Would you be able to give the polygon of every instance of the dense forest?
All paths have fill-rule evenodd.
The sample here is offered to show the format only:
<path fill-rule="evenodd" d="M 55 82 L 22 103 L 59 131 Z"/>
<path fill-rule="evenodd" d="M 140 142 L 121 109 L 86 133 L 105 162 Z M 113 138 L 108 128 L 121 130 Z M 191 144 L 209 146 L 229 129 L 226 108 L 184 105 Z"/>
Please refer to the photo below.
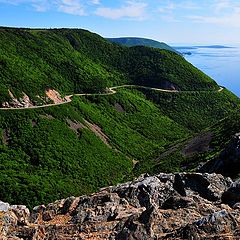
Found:
<path fill-rule="evenodd" d="M 163 42 L 160 42 L 155 40 L 143 38 L 131 37 L 122 37 L 120 38 L 107 38 L 107 40 L 109 40 L 111 42 L 123 45 L 130 47 L 137 46 L 145 46 L 150 47 L 157 48 L 174 52 L 179 54 L 175 49 Z"/>
<path fill-rule="evenodd" d="M 0 92 L 0 102 L 9 100 L 8 88 L 15 96 L 20 97 L 23 91 L 34 100 L 37 95 L 44 95 L 45 90 L 51 88 L 55 89 L 64 95 L 68 94 L 86 92 L 97 92 L 102 91 L 106 87 L 124 84 L 134 84 L 159 87 L 165 86 L 166 82 L 170 82 L 177 88 L 182 90 L 201 89 L 216 89 L 217 85 L 213 80 L 194 67 L 179 55 L 165 50 L 151 49 L 143 46 L 130 48 L 111 43 L 96 34 L 91 33 L 85 30 L 57 29 L 43 30 L 0 28 L 0 77 L 1 81 Z"/>
<path fill-rule="evenodd" d="M 13 203 L 23 203 L 31 206 L 72 195 L 77 195 L 94 192 L 101 187 L 111 185 L 131 179 L 145 172 L 153 173 L 160 172 L 173 172 L 183 170 L 182 165 L 186 160 L 179 153 L 158 161 L 158 157 L 174 145 L 192 137 L 196 133 L 235 110 L 235 105 L 239 100 L 230 99 L 228 92 L 211 94 L 204 93 L 200 94 L 184 94 L 177 96 L 173 92 L 171 101 L 169 101 L 170 96 L 165 93 L 161 97 L 167 104 L 163 105 L 150 99 L 149 93 L 143 93 L 134 89 L 120 89 L 116 95 L 104 96 L 74 97 L 73 102 L 65 105 L 40 109 L 12 110 L 0 111 L 0 120 L 2 136 L 0 159 L 0 184 L 3 188 L 0 194 L 0 199 Z M 107 138 L 104 142 L 87 123 L 97 126 Z M 206 102 L 217 111 L 205 107 Z M 225 110 L 219 115 L 218 108 Z M 153 93 L 151 98 L 156 98 Z M 189 110 L 186 116 L 185 110 Z"/>
<path fill-rule="evenodd" d="M 173 151 L 165 158 L 161 156 L 174 146 L 179 145 L 231 114 L 238 109 L 240 100 L 226 89 L 220 92 L 217 83 L 197 69 L 176 53 L 147 47 L 125 47 L 111 43 L 96 34 L 83 30 L 61 29 L 22 29 L 0 28 L 0 102 L 10 99 L 8 89 L 18 97 L 25 93 L 34 100 L 37 95 L 43 95 L 47 88 L 57 89 L 62 95 L 85 92 L 99 93 L 107 87 L 128 84 L 165 88 L 171 86 L 179 92 L 162 92 L 134 87 L 118 89 L 116 94 L 105 96 L 74 96 L 72 102 L 63 105 L 36 109 L 0 110 L 0 130 L 1 134 L 0 155 L 0 184 L 2 188 L 0 199 L 12 203 L 24 204 L 31 206 L 52 201 L 72 195 L 77 195 L 94 192 L 101 187 L 132 179 L 142 173 L 171 172 L 194 169 L 196 165 L 186 170 L 184 163 L 191 161 L 183 157 L 180 151 Z"/>

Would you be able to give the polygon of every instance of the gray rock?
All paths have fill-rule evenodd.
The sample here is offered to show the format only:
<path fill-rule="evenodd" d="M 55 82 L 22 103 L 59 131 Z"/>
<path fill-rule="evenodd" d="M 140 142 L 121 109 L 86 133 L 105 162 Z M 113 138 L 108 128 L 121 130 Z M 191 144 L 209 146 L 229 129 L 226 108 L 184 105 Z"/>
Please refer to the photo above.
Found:
<path fill-rule="evenodd" d="M 0 211 L 7 212 L 9 210 L 10 206 L 10 204 L 0 201 Z"/>
<path fill-rule="evenodd" d="M 136 240 L 175 239 L 181 240 L 190 239 L 213 239 L 225 239 L 221 236 L 231 236 L 231 239 L 239 239 L 240 231 L 240 212 L 238 207 L 240 200 L 240 182 L 234 182 L 230 179 L 218 174 L 211 174 L 189 173 L 167 174 L 162 173 L 154 176 L 144 175 L 133 181 L 102 189 L 97 193 L 87 196 L 75 197 L 71 197 L 50 203 L 46 206 L 42 205 L 34 208 L 30 216 L 27 208 L 23 206 L 11 206 L 8 204 L 2 203 L 3 215 L 0 219 L 0 227 L 1 225 L 1 219 L 4 219 L 3 228 L 0 228 L 0 236 L 4 236 L 7 239 L 30 239 L 34 240 L 41 239 L 57 239 L 61 240 L 74 239 L 112 239 L 127 240 L 132 239 Z"/>

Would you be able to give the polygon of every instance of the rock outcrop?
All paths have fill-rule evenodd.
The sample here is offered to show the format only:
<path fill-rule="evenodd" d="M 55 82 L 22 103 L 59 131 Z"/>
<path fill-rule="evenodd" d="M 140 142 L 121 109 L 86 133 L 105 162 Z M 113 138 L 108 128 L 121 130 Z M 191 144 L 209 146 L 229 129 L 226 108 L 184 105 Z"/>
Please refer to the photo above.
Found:
<path fill-rule="evenodd" d="M 177 174 L 161 174 L 154 176 L 143 175 L 134 181 L 102 189 L 97 193 L 88 196 L 72 197 L 54 202 L 46 206 L 42 205 L 34 208 L 31 213 L 25 206 L 11 206 L 6 203 L 0 202 L 0 225 L 1 239 L 31 239 L 35 240 L 46 239 L 56 239 L 60 240 L 75 239 L 115 239 L 119 240 L 138 239 L 144 240 L 155 239 L 239 239 L 240 235 L 240 182 L 234 182 L 230 179 L 217 174 L 183 173 Z"/>
<path fill-rule="evenodd" d="M 5 108 L 28 108 L 33 106 L 33 103 L 29 97 L 26 93 L 22 92 L 22 97 L 18 99 L 18 97 L 17 99 L 9 89 L 8 93 L 9 91 L 9 96 L 11 100 L 12 101 L 2 103 L 2 107 Z"/>
<path fill-rule="evenodd" d="M 34 107 L 41 106 L 44 104 L 60 104 L 68 102 L 71 102 L 71 99 L 72 95 L 69 95 L 63 98 L 61 97 L 60 93 L 53 89 L 49 89 L 45 91 L 45 95 L 47 96 L 39 96 L 39 95 L 35 97 L 35 101 L 31 100 L 29 96 L 26 93 L 22 92 L 22 97 L 18 98 L 14 96 L 12 92 L 10 90 L 8 91 L 9 93 L 10 100 L 7 102 L 3 102 L 1 105 L 2 108 L 30 108 Z M 37 98 L 39 100 L 36 102 Z"/>

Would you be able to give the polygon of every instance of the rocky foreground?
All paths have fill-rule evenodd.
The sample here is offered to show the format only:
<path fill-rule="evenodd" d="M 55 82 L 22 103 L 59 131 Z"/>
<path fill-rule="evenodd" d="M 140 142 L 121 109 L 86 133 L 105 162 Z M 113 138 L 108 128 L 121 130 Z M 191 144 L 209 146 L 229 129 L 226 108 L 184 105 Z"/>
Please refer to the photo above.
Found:
<path fill-rule="evenodd" d="M 11 206 L 6 203 L 0 202 L 0 239 L 13 239 L 17 240 L 22 239 L 32 239 L 36 240 L 47 239 L 65 240 L 70 239 L 116 239 L 120 240 L 129 239 L 219 239 L 240 239 L 240 182 L 232 182 L 231 178 L 226 178 L 221 175 L 213 174 L 192 174 L 183 173 L 179 174 L 161 174 L 154 176 L 149 176 L 145 175 L 132 182 L 130 182 L 113 187 L 104 188 L 99 192 L 89 196 L 73 197 L 57 201 L 46 206 L 38 206 L 33 209 L 31 213 L 25 206 Z"/>

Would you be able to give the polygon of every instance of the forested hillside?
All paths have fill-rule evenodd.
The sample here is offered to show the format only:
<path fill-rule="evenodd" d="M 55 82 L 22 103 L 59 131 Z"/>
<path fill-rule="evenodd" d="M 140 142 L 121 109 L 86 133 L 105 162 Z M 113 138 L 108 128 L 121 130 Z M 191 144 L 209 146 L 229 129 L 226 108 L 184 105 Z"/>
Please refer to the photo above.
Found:
<path fill-rule="evenodd" d="M 43 96 L 47 89 L 54 89 L 63 95 L 81 93 L 97 93 L 105 91 L 106 87 L 128 84 L 171 89 L 176 91 L 161 92 L 157 90 L 145 89 L 136 86 L 116 89 L 116 94 L 108 95 L 74 96 L 71 102 L 58 106 L 46 107 L 39 109 L 0 109 L 0 120 L 1 141 L 0 148 L 0 184 L 1 188 L 0 199 L 12 203 L 25 204 L 31 206 L 49 202 L 72 195 L 78 195 L 93 192 L 102 187 L 129 180 L 144 172 L 172 172 L 185 169 L 186 159 L 177 152 L 173 157 L 165 158 L 161 156 L 173 148 L 234 112 L 239 106 L 240 100 L 227 90 L 221 88 L 210 78 L 187 62 L 182 56 L 169 51 L 143 47 L 124 47 L 110 43 L 102 37 L 84 30 L 60 29 L 43 30 L 39 29 L 20 29 L 0 28 L 0 102 L 9 101 L 9 89 L 16 97 L 20 97 L 25 93 L 37 102 L 38 95 Z"/>
<path fill-rule="evenodd" d="M 198 89 L 217 89 L 217 85 L 214 81 L 191 65 L 182 57 L 172 52 L 144 47 L 137 47 L 129 48 L 110 43 L 102 37 L 84 30 L 59 29 L 43 30 L 0 28 L 0 77 L 1 81 L 0 92 L 0 103 L 9 100 L 8 88 L 17 97 L 22 96 L 22 92 L 26 93 L 33 100 L 39 95 L 44 95 L 45 90 L 51 88 L 55 89 L 64 95 L 68 94 L 86 92 L 98 92 L 110 86 L 119 85 L 127 83 L 159 87 L 163 87 L 171 83 L 175 88 L 183 90 Z"/>
<path fill-rule="evenodd" d="M 129 47 L 138 46 L 145 46 L 150 47 L 157 48 L 170 51 L 177 53 L 178 53 L 176 50 L 165 43 L 150 39 L 133 37 L 123 37 L 121 38 L 107 38 L 108 41 L 119 44 L 124 45 Z"/>
<path fill-rule="evenodd" d="M 160 154 L 156 160 L 151 162 L 149 172 L 156 173 L 160 171 L 167 166 L 169 167 L 169 172 L 171 172 L 175 166 L 175 171 L 196 171 L 204 173 L 217 173 L 237 179 L 239 178 L 240 170 L 240 161 L 239 163 L 240 155 L 239 147 L 240 141 L 240 124 L 239 120 L 240 114 L 239 108 L 237 110 L 230 113 L 219 121 L 211 125 L 209 122 L 209 127 L 205 128 L 197 134 L 194 134 L 190 137 L 181 141 L 177 144 L 174 144 Z M 189 122 L 192 122 L 192 115 Z M 205 120 L 198 122 L 206 122 L 206 117 Z M 219 105 L 219 109 L 223 110 Z"/>
<path fill-rule="evenodd" d="M 40 109 L 0 110 L 0 119 L 2 138 L 0 158 L 0 184 L 3 188 L 0 194 L 0 199 L 13 203 L 24 203 L 32 206 L 44 202 L 50 202 L 63 197 L 94 192 L 101 187 L 111 185 L 131 179 L 145 172 L 172 172 L 183 170 L 182 166 L 186 160 L 175 154 L 173 158 L 159 159 L 159 156 L 173 146 L 189 138 L 202 129 L 219 120 L 233 111 L 238 100 L 231 99 L 228 92 L 195 94 L 179 93 L 161 93 L 161 98 L 165 105 L 154 103 L 146 93 L 132 89 L 121 89 L 116 95 L 103 96 L 75 97 L 72 103 L 59 106 Z M 206 107 L 206 103 L 216 109 L 216 111 Z"/>

